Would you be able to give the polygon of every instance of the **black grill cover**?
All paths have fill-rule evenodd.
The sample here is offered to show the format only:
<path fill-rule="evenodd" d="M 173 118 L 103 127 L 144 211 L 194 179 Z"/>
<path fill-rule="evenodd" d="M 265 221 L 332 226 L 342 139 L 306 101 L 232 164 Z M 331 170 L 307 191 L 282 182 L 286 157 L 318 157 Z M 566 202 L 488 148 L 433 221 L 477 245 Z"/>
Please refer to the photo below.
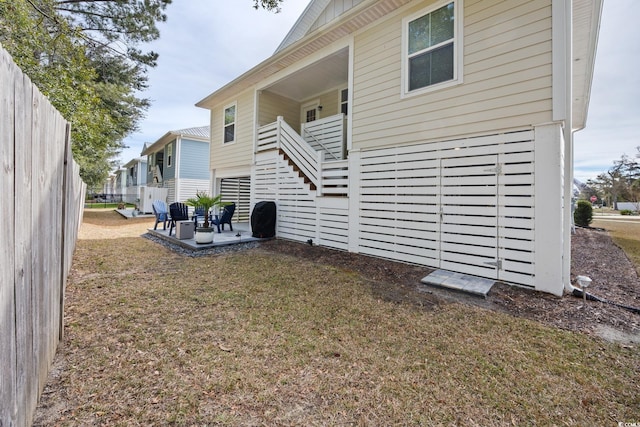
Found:
<path fill-rule="evenodd" d="M 252 236 L 258 238 L 270 238 L 275 236 L 276 214 L 276 206 L 275 202 L 269 201 L 261 201 L 255 205 L 251 215 L 251 220 Z"/>

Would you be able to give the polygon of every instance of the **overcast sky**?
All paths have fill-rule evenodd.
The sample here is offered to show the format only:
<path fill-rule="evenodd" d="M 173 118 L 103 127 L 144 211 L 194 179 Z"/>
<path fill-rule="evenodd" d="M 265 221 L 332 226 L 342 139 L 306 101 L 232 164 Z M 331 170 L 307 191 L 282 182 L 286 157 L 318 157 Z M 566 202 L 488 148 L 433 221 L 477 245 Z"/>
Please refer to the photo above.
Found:
<path fill-rule="evenodd" d="M 149 72 L 150 89 L 142 95 L 151 99 L 152 104 L 140 126 L 140 131 L 125 140 L 127 146 L 120 157 L 121 164 L 139 156 L 145 142 L 153 143 L 169 131 L 209 124 L 209 111 L 195 107 L 195 103 L 272 55 L 275 50 L 307 5 L 308 0 L 285 0 L 280 14 L 253 9 L 251 0 L 175 0 L 167 9 L 168 21 L 160 25 L 161 39 L 149 45 L 151 49 L 159 53 L 158 66 Z M 623 154 L 634 156 L 639 145 L 638 128 L 640 121 L 640 55 L 640 0 L 605 0 L 589 110 L 586 129 L 575 133 L 575 177 L 583 182 L 608 169 Z"/>
<path fill-rule="evenodd" d="M 308 4 L 307 0 L 285 0 L 280 13 L 254 9 L 252 0 L 174 0 L 166 9 L 167 21 L 159 26 L 161 36 L 159 40 L 146 46 L 159 54 L 158 66 L 149 71 L 149 89 L 141 95 L 151 99 L 152 104 L 140 126 L 141 130 L 123 141 L 129 148 L 124 150 L 120 157 L 121 165 L 140 155 L 144 142 L 154 143 L 169 131 L 199 126 L 209 125 L 209 111 L 195 106 L 197 102 L 272 55 Z"/>

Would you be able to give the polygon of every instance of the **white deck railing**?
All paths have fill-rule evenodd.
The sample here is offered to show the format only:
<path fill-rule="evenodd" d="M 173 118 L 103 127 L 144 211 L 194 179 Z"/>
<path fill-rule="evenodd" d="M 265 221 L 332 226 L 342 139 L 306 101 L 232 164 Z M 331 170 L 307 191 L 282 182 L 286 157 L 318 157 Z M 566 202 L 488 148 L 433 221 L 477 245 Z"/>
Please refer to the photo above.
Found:
<path fill-rule="evenodd" d="M 324 151 L 317 151 L 312 147 L 279 116 L 275 122 L 263 126 L 258 129 L 256 148 L 257 152 L 272 150 L 281 150 L 295 165 L 316 189 L 317 195 L 348 196 L 348 162 L 344 160 L 331 161 L 325 159 Z"/>
<path fill-rule="evenodd" d="M 341 160 L 345 158 L 345 130 L 346 119 L 344 114 L 338 114 L 332 116 L 306 123 L 301 124 L 301 136 L 316 150 L 325 152 L 325 158 L 329 160 Z"/>

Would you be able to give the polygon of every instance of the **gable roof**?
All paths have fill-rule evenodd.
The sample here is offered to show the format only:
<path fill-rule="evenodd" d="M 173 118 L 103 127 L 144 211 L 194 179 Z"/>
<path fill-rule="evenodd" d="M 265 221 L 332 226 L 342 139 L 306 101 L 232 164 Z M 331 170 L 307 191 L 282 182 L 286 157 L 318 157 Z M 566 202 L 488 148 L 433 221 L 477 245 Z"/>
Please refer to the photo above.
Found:
<path fill-rule="evenodd" d="M 277 53 L 291 44 L 303 38 L 320 15 L 332 0 L 312 0 L 307 6 L 301 15 L 273 54 Z"/>
<path fill-rule="evenodd" d="M 142 156 L 140 157 L 134 158 L 122 166 L 124 168 L 128 168 L 133 166 L 137 163 L 146 163 L 147 161 L 146 157 Z"/>
<path fill-rule="evenodd" d="M 195 127 L 178 130 L 170 131 L 169 133 L 177 136 L 186 137 L 193 137 L 201 139 L 209 139 L 210 135 L 210 126 L 201 126 L 199 127 Z"/>
<path fill-rule="evenodd" d="M 201 126 L 199 127 L 195 127 L 177 130 L 169 131 L 155 142 L 147 146 L 146 142 L 141 155 L 147 155 L 159 151 L 168 143 L 173 139 L 179 137 L 192 139 L 204 142 L 209 142 L 210 138 L 210 126 Z"/>
<path fill-rule="evenodd" d="M 200 101 L 195 105 L 204 108 L 208 108 L 231 97 L 270 76 L 290 66 L 300 60 L 322 49 L 326 46 L 366 26 L 410 2 L 412 0 L 364 0 L 344 12 L 338 18 L 334 19 L 317 31 L 313 31 L 302 38 L 281 49 L 272 56 Z"/>
<path fill-rule="evenodd" d="M 276 53 L 293 43 L 301 39 L 312 32 L 319 29 L 335 20 L 355 7 L 367 0 L 312 0 L 278 47 L 275 52 Z"/>

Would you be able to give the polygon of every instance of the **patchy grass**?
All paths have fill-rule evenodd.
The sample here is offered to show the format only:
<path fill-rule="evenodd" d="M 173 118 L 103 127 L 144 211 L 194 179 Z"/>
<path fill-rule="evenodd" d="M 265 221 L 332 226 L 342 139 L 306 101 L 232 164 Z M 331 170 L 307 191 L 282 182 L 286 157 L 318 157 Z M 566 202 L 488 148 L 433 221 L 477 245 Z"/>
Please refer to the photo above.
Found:
<path fill-rule="evenodd" d="M 619 421 L 638 422 L 640 402 L 640 354 L 636 348 L 614 345 L 582 334 L 550 328 L 531 321 L 460 304 L 443 302 L 430 308 L 380 299 L 370 283 L 354 272 L 266 251 L 256 250 L 202 258 L 185 258 L 141 237 L 106 240 L 80 240 L 67 290 L 66 335 L 58 356 L 63 367 L 53 399 L 66 402 L 58 417 L 47 421 L 53 425 L 305 425 L 614 425 Z"/>
<path fill-rule="evenodd" d="M 591 226 L 606 229 L 609 233 L 614 241 L 627 255 L 636 267 L 636 270 L 639 270 L 640 262 L 640 220 L 609 220 L 603 221 L 594 216 L 594 220 Z"/>

